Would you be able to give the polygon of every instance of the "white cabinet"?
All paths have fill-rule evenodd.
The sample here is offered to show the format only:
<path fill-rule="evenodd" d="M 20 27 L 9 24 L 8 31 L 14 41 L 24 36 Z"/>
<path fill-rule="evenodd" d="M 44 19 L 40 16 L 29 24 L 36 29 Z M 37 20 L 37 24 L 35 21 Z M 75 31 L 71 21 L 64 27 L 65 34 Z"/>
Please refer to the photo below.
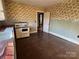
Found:
<path fill-rule="evenodd" d="M 6 20 L 5 19 L 4 13 L 3 6 L 2 0 L 0 0 L 0 21 Z"/>

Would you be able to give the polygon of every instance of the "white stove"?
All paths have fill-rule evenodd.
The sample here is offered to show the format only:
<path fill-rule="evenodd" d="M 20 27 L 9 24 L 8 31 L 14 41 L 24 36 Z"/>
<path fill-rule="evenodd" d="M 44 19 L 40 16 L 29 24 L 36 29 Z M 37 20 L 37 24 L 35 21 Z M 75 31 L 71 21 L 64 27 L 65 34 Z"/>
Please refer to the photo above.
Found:
<path fill-rule="evenodd" d="M 26 22 L 17 22 L 19 23 L 15 23 L 15 26 L 16 38 L 23 38 L 31 36 L 30 35 L 30 33 L 28 25 Z"/>

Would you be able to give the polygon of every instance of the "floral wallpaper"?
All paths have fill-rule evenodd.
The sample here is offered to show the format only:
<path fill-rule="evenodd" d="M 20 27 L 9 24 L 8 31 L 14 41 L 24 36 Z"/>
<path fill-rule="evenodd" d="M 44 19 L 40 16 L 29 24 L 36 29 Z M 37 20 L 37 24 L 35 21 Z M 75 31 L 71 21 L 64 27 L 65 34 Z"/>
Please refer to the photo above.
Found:
<path fill-rule="evenodd" d="M 74 43 L 79 44 L 79 37 L 78 39 L 79 31 L 79 0 L 62 0 L 62 2 L 60 3 L 55 4 L 50 7 L 46 8 L 46 11 L 49 11 L 51 13 L 51 17 L 50 21 L 49 30 L 51 33 L 54 33 L 62 37 L 65 37 L 63 38 Z"/>
<path fill-rule="evenodd" d="M 47 11 L 51 12 L 51 18 L 54 19 L 54 18 L 57 19 L 61 20 L 62 19 L 67 20 L 72 19 L 76 20 L 79 19 L 79 0 L 62 0 L 62 2 L 60 3 L 55 4 L 50 7 L 46 8 Z"/>
<path fill-rule="evenodd" d="M 9 0 L 4 0 L 6 13 L 6 17 L 8 21 L 17 22 L 28 22 L 30 27 L 33 28 L 30 30 L 35 31 L 36 31 L 36 23 L 35 23 L 37 18 L 36 17 L 37 14 L 35 13 L 41 11 L 42 13 L 44 9 L 39 7 L 35 7 L 30 5 L 20 3 Z"/>

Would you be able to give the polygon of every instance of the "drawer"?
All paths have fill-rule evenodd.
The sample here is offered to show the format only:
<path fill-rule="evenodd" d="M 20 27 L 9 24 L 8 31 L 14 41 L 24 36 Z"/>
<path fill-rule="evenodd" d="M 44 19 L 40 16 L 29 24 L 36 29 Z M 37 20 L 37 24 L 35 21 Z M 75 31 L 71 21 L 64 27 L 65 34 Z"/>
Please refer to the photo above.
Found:
<path fill-rule="evenodd" d="M 5 56 L 4 59 L 14 59 L 14 56 Z"/>
<path fill-rule="evenodd" d="M 6 56 L 14 56 L 14 47 L 7 47 L 6 50 Z"/>
<path fill-rule="evenodd" d="M 11 47 L 15 46 L 13 44 L 13 42 L 10 42 L 6 45 L 9 47 L 11 46 Z"/>

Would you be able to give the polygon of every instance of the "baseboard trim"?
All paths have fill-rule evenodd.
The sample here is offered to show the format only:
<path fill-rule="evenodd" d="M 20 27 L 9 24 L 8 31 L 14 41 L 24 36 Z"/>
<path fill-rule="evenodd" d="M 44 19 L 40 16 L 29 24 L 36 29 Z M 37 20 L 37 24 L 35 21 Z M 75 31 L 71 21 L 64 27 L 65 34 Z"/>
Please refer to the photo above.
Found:
<path fill-rule="evenodd" d="M 30 32 L 30 34 L 35 33 L 37 33 L 37 31 L 32 31 L 34 32 Z"/>
<path fill-rule="evenodd" d="M 51 34 L 61 38 L 71 42 L 76 44 L 79 45 L 79 42 L 78 41 L 74 41 L 74 39 L 71 39 L 66 37 L 53 32 L 48 32 Z"/>

